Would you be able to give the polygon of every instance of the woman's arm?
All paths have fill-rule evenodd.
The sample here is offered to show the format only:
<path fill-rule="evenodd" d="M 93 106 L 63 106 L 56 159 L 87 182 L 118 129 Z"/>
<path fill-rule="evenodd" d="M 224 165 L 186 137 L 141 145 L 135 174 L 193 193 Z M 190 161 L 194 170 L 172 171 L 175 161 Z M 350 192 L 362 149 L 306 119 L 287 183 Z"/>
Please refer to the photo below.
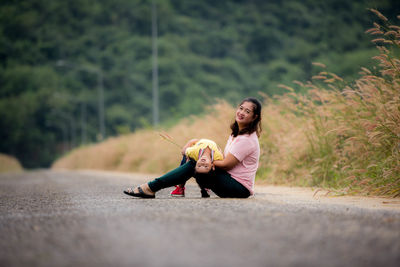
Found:
<path fill-rule="evenodd" d="M 239 160 L 230 153 L 228 153 L 226 157 L 222 160 L 215 160 L 213 163 L 215 167 L 220 168 L 224 170 L 229 170 L 231 169 L 239 163 Z"/>
<path fill-rule="evenodd" d="M 187 148 L 193 146 L 197 141 L 198 143 L 199 139 L 191 139 L 191 141 L 190 139 L 182 149 L 181 153 L 183 154 L 181 155 L 185 155 L 185 152 Z"/>

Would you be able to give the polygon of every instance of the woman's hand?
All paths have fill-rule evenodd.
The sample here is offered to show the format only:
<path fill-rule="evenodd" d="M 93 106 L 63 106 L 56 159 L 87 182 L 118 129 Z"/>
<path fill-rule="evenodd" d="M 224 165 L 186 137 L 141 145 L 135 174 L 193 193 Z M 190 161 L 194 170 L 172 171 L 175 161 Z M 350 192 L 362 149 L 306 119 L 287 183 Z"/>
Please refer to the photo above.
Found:
<path fill-rule="evenodd" d="M 218 168 L 220 168 L 224 170 L 229 170 L 236 166 L 239 162 L 239 160 L 230 153 L 228 153 L 226 157 L 222 160 L 215 160 L 213 163 L 214 166 Z"/>

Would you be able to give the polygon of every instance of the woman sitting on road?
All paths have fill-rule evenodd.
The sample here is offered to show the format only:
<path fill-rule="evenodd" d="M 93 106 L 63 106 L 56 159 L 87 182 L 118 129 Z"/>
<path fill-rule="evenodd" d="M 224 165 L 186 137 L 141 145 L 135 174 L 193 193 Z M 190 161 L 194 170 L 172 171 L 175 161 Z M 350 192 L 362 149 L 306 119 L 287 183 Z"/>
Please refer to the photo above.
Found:
<path fill-rule="evenodd" d="M 254 194 L 254 181 L 259 161 L 260 149 L 258 140 L 261 130 L 261 104 L 256 98 L 246 98 L 239 105 L 235 115 L 235 121 L 231 126 L 232 131 L 224 150 L 224 160 L 214 160 L 215 171 L 203 174 L 195 172 L 195 161 L 189 161 L 175 169 L 158 178 L 134 188 L 129 188 L 123 192 L 134 197 L 149 198 L 154 198 L 156 192 L 162 189 L 176 185 L 183 184 L 192 177 L 195 177 L 198 184 L 202 187 L 211 189 L 218 197 L 246 198 Z"/>

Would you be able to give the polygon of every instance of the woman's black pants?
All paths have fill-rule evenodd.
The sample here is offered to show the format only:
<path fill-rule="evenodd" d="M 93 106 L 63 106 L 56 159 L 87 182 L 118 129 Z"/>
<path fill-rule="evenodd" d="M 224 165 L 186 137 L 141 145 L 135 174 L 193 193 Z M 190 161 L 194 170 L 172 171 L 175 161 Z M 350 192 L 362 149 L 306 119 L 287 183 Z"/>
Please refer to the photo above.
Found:
<path fill-rule="evenodd" d="M 217 168 L 216 170 L 206 174 L 199 174 L 194 172 L 196 161 L 189 160 L 189 161 L 180 166 L 179 167 L 148 183 L 151 190 L 155 192 L 165 188 L 180 184 L 183 184 L 192 177 L 194 177 L 201 188 L 210 188 L 217 196 L 227 198 L 246 198 L 250 196 L 249 190 L 233 178 L 231 176 L 228 172 Z"/>

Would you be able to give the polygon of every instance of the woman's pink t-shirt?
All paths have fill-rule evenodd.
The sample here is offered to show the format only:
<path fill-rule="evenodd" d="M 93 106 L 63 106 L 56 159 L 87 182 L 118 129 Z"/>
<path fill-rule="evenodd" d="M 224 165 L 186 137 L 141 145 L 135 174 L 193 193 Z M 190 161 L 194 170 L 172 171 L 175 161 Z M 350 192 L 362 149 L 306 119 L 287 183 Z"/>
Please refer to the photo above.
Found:
<path fill-rule="evenodd" d="M 229 152 L 240 162 L 236 166 L 231 169 L 227 171 L 232 177 L 243 185 L 249 190 L 252 195 L 254 194 L 254 183 L 256 172 L 258 167 L 260 151 L 259 143 L 256 131 L 251 134 L 238 135 L 237 137 L 230 136 L 225 147 L 224 152 L 225 158 Z"/>

